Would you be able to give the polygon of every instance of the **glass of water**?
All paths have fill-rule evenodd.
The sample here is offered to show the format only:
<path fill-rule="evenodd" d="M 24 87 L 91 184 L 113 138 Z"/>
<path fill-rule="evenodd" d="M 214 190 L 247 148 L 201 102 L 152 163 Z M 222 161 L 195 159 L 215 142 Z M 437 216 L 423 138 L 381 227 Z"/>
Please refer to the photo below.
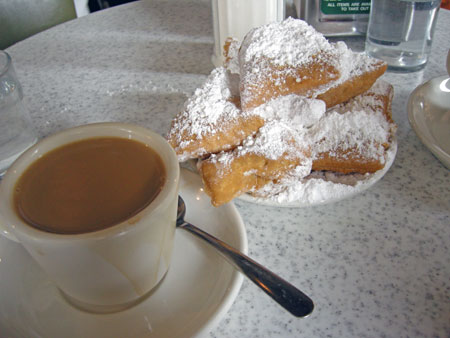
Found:
<path fill-rule="evenodd" d="M 393 71 L 406 72 L 418 71 L 424 68 L 427 62 L 431 49 L 434 31 L 441 0 L 372 0 L 371 9 L 366 40 L 366 52 L 371 56 L 384 60 L 388 65 L 388 69 Z"/>
<path fill-rule="evenodd" d="M 15 73 L 10 55 L 4 51 L 0 51 L 0 179 L 6 170 L 19 155 L 36 142 L 37 138 L 27 110 L 23 102 L 23 93 L 21 85 Z"/>

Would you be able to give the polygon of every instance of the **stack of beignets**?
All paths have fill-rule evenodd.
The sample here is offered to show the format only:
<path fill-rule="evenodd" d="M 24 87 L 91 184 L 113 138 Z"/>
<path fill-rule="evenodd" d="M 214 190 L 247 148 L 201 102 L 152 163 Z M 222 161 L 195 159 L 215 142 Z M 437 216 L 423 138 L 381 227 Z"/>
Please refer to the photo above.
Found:
<path fill-rule="evenodd" d="M 174 118 L 168 137 L 181 162 L 195 158 L 207 193 L 211 196 L 212 204 L 218 206 L 244 193 L 268 197 L 264 186 L 282 184 L 286 176 L 303 179 L 315 171 L 330 171 L 346 174 L 356 173 L 365 174 L 376 172 L 384 167 L 386 158 L 395 130 L 391 115 L 392 86 L 381 80 L 376 80 L 386 71 L 386 64 L 362 54 L 350 51 L 344 43 L 331 44 L 319 33 L 303 21 L 290 18 L 280 23 L 274 23 L 257 28 L 249 32 L 242 43 L 232 39 L 225 43 L 225 66 L 214 69 L 203 85 L 187 101 L 183 111 Z"/>

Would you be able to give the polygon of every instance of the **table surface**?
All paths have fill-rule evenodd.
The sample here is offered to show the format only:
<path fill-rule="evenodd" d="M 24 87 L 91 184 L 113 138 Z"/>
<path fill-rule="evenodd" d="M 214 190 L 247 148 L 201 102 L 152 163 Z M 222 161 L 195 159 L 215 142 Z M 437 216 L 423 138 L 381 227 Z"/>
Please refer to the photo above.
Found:
<path fill-rule="evenodd" d="M 246 279 L 237 298 L 225 317 L 210 333 L 212 337 L 447 337 L 450 333 L 450 197 L 449 172 L 420 141 L 408 123 L 406 105 L 408 96 L 415 87 L 426 80 L 446 74 L 445 59 L 449 46 L 450 11 L 440 10 L 431 58 L 424 71 L 408 74 L 385 73 L 384 78 L 395 86 L 393 116 L 398 125 L 398 153 L 393 166 L 383 179 L 367 191 L 355 197 L 334 204 L 305 208 L 282 208 L 261 206 L 238 200 L 234 201 L 246 225 L 250 256 L 302 289 L 315 301 L 316 309 L 310 317 L 303 319 L 294 318 Z M 163 134 L 169 129 L 171 119 L 182 107 L 185 100 L 204 80 L 213 68 L 210 60 L 213 48 L 213 40 L 210 2 L 206 0 L 165 0 L 136 2 L 95 13 L 58 26 L 34 36 L 9 48 L 30 109 L 32 119 L 41 137 L 71 126 L 100 121 L 119 121 L 136 123 Z M 347 43 L 354 49 L 363 49 L 363 38 L 346 38 Z"/>

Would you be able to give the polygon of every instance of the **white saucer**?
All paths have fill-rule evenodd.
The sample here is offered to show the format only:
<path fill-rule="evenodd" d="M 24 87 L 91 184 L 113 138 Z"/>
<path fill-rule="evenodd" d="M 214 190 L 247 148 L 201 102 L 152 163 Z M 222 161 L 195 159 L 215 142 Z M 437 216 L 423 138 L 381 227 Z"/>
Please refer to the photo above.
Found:
<path fill-rule="evenodd" d="M 227 262 L 205 243 L 179 228 L 176 232 L 173 260 L 166 276 L 158 287 L 148 298 L 133 308 L 115 314 L 93 314 L 80 311 L 68 304 L 57 289 L 20 245 L 0 236 L 0 337 L 122 337 L 184 337 L 201 336 L 211 331 L 231 306 L 239 291 L 244 277 L 232 268 Z M 247 254 L 247 239 L 244 225 L 233 203 L 216 208 L 211 206 L 209 197 L 203 193 L 198 175 L 182 169 L 180 193 L 187 205 L 187 220 Z"/>
<path fill-rule="evenodd" d="M 419 138 L 424 144 L 446 167 L 450 169 L 450 78 L 447 76 L 442 76 L 433 79 L 419 86 L 412 92 L 408 100 L 408 118 L 411 125 Z"/>
<path fill-rule="evenodd" d="M 280 202 L 273 198 L 260 198 L 254 197 L 248 194 L 244 194 L 238 197 L 238 199 L 262 205 L 280 207 L 294 207 L 301 208 L 333 203 L 352 197 L 363 192 L 371 187 L 381 179 L 389 170 L 393 163 L 396 156 L 398 146 L 395 138 L 391 144 L 386 156 L 386 162 L 384 168 L 372 174 L 368 174 L 354 185 L 347 185 L 329 182 L 319 179 L 315 179 L 314 188 L 307 183 L 314 183 L 309 179 L 310 182 L 303 183 L 299 181 L 297 185 L 292 187 L 302 193 L 300 198 L 288 202 L 284 201 Z"/>

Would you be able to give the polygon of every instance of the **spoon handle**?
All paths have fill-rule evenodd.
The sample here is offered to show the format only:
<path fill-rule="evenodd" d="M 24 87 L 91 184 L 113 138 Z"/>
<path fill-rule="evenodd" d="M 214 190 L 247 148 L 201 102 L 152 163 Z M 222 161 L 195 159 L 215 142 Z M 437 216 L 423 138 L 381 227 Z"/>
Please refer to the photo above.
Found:
<path fill-rule="evenodd" d="M 224 242 L 198 228 L 188 222 L 184 222 L 178 226 L 190 232 L 203 239 L 218 250 L 227 260 L 277 302 L 292 314 L 297 317 L 304 317 L 308 315 L 313 311 L 314 305 L 312 300 L 306 295 L 291 284 L 267 269 L 247 256 L 243 254 Z"/>

